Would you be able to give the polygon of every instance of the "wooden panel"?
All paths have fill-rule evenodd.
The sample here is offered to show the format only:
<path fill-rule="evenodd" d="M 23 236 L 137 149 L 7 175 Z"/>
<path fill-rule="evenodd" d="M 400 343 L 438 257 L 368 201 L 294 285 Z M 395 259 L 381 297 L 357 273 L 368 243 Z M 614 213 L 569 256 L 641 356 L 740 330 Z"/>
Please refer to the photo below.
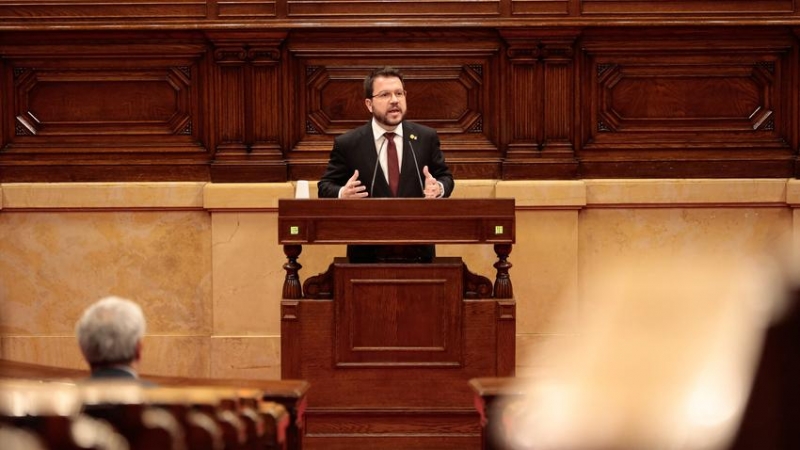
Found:
<path fill-rule="evenodd" d="M 39 33 L 34 45 L 22 36 L 3 40 L 0 49 L 4 55 L 4 150 L 0 157 L 4 179 L 22 181 L 47 175 L 49 181 L 93 181 L 97 179 L 118 179 L 158 180 L 171 177 L 189 180 L 207 178 L 209 151 L 203 144 L 206 119 L 200 112 L 205 109 L 203 96 L 204 46 L 191 41 L 196 37 L 190 34 L 158 44 L 145 41 L 133 43 L 123 34 L 107 34 L 103 38 L 61 33 Z M 155 159 L 151 173 L 134 173 L 136 164 Z M 64 163 L 74 167 L 65 171 Z M 115 165 L 119 170 L 108 170 Z"/>
<path fill-rule="evenodd" d="M 212 69 L 216 108 L 212 108 L 216 149 L 214 162 L 211 168 L 211 180 L 217 182 L 276 182 L 286 180 L 286 169 L 282 149 L 282 133 L 284 128 L 281 65 L 282 60 L 281 45 L 285 36 L 285 32 L 242 32 L 230 33 L 208 32 L 207 36 L 212 40 L 214 65 Z"/>
<path fill-rule="evenodd" d="M 478 414 L 470 410 L 442 411 L 420 409 L 414 410 L 380 411 L 368 410 L 332 411 L 323 409 L 314 411 L 308 416 L 303 443 L 303 450 L 342 450 L 365 449 L 398 450 L 481 450 L 479 422 Z"/>
<path fill-rule="evenodd" d="M 570 0 L 511 0 L 511 11 L 512 15 L 516 16 L 536 14 L 537 15 L 565 15 L 569 14 Z"/>
<path fill-rule="evenodd" d="M 145 135 L 152 136 L 191 135 L 192 126 L 191 113 L 191 67 L 185 66 L 140 70 L 98 70 L 93 68 L 68 70 L 20 67 L 14 67 L 15 129 L 16 138 L 11 141 L 16 146 L 24 146 L 28 136 L 35 136 L 37 144 L 46 138 L 57 138 L 59 143 L 71 141 L 77 136 L 86 137 L 115 136 L 121 134 Z"/>
<path fill-rule="evenodd" d="M 370 0 L 359 0 L 355 2 L 351 0 L 324 0 L 320 1 L 298 0 L 287 0 L 288 17 L 317 16 L 343 16 L 350 17 L 362 15 L 375 16 L 407 17 L 434 16 L 493 15 L 499 15 L 500 0 L 472 0 L 468 2 L 461 0 L 396 0 L 392 1 Z"/>
<path fill-rule="evenodd" d="M 290 179 L 318 179 L 324 171 L 334 137 L 370 119 L 362 98 L 362 80 L 370 70 L 389 63 L 405 71 L 409 97 L 408 118 L 438 129 L 448 163 L 457 179 L 563 179 L 609 177 L 794 177 L 800 131 L 799 42 L 791 25 L 735 26 L 709 25 L 683 18 L 677 27 L 662 16 L 639 14 L 621 26 L 595 25 L 590 18 L 578 22 L 552 17 L 546 25 L 526 26 L 531 17 L 500 23 L 485 20 L 441 27 L 407 23 L 391 16 L 385 29 L 361 28 L 355 18 L 345 26 L 282 21 L 245 24 L 221 18 L 201 31 L 191 31 L 198 23 L 142 22 L 136 25 L 102 21 L 65 26 L 64 22 L 0 23 L 0 181 L 52 181 L 209 180 L 217 182 L 281 182 Z M 269 13 L 270 2 L 244 1 L 214 5 L 231 7 L 250 18 Z M 277 18 L 284 17 L 286 3 L 275 2 Z M 512 14 L 512 2 L 499 2 L 505 14 Z M 561 6 L 574 10 L 579 2 L 570 0 Z M 534 9 L 548 2 L 527 2 Z M 624 20 L 594 15 L 599 20 Z M 12 6 L 0 0 L 0 10 Z"/>
<path fill-rule="evenodd" d="M 462 314 L 465 321 L 461 344 L 464 350 L 464 364 L 460 368 L 446 367 L 411 367 L 400 369 L 396 366 L 378 367 L 356 367 L 338 368 L 333 365 L 333 343 L 335 338 L 334 307 L 333 301 L 323 300 L 300 300 L 297 312 L 297 320 L 300 331 L 298 335 L 285 335 L 282 329 L 282 342 L 293 341 L 303 356 L 299 367 L 290 367 L 291 362 L 282 360 L 282 378 L 292 377 L 307 380 L 314 388 L 314 395 L 309 397 L 309 407 L 366 408 L 380 409 L 391 408 L 471 408 L 472 396 L 467 385 L 468 379 L 484 375 L 497 376 L 509 375 L 498 373 L 496 363 L 496 323 L 495 300 L 462 301 Z"/>
<path fill-rule="evenodd" d="M 635 62 L 615 64 L 601 64 L 597 67 L 598 77 L 598 107 L 597 134 L 593 135 L 595 142 L 602 143 L 605 137 L 619 137 L 619 133 L 642 133 L 671 131 L 706 132 L 727 130 L 731 132 L 761 130 L 774 131 L 774 114 L 772 94 L 775 68 L 773 62 L 757 64 L 754 60 L 728 65 L 721 61 L 709 61 L 698 65 L 672 60 L 665 64 L 652 61 L 641 65 Z"/>
<path fill-rule="evenodd" d="M 452 414 L 448 415 L 426 410 L 414 411 L 409 410 L 395 413 L 358 410 L 339 412 L 320 410 L 306 424 L 306 437 L 317 435 L 324 435 L 347 434 L 352 431 L 349 425 L 355 422 L 363 423 L 363 430 L 371 434 L 385 434 L 389 435 L 402 433 L 407 434 L 410 430 L 417 434 L 430 434 L 431 428 L 436 428 L 440 436 L 451 435 L 455 437 L 466 434 L 476 435 L 477 417 L 464 411 L 459 414 Z"/>
<path fill-rule="evenodd" d="M 336 264 L 335 279 L 337 304 L 335 323 L 335 366 L 340 367 L 458 367 L 463 365 L 461 303 L 463 290 L 462 281 L 463 266 L 459 258 L 438 258 L 435 262 L 423 265 L 415 264 Z"/>
<path fill-rule="evenodd" d="M 275 17 L 277 13 L 276 6 L 277 1 L 263 0 L 216 0 L 218 10 L 217 17 L 221 19 L 237 19 L 268 18 Z"/>
<path fill-rule="evenodd" d="M 791 44 L 785 35 L 750 29 L 746 41 L 729 36 L 723 38 L 704 33 L 645 34 L 641 41 L 620 41 L 619 37 L 595 36 L 584 41 L 582 88 L 587 94 L 581 101 L 583 146 L 580 155 L 584 173 L 601 176 L 591 168 L 594 162 L 617 164 L 625 160 L 655 161 L 673 160 L 713 161 L 745 159 L 749 162 L 738 169 L 758 176 L 757 160 L 783 166 L 783 174 L 791 175 L 792 135 L 788 71 Z M 710 167 L 684 165 L 671 161 L 672 173 L 661 172 L 661 176 L 699 175 Z M 654 165 L 647 169 L 659 171 L 667 168 Z"/>
<path fill-rule="evenodd" d="M 111 19 L 145 19 L 149 20 L 163 18 L 206 19 L 206 0 L 154 0 L 146 2 L 136 1 L 93 1 L 65 0 L 46 2 L 35 2 L 15 0 L 0 0 L 0 19 L 16 18 L 35 19 L 57 19 L 62 20 L 88 18 L 96 19 L 100 18 Z"/>
<path fill-rule="evenodd" d="M 633 15 L 709 13 L 786 13 L 795 11 L 794 0 L 719 0 L 715 1 L 701 0 L 663 0 L 643 1 L 621 0 L 581 0 L 583 14 L 624 14 Z"/>
<path fill-rule="evenodd" d="M 512 128 L 503 168 L 503 179 L 548 178 L 574 178 L 579 163 L 575 160 L 573 139 L 574 123 L 573 105 L 575 100 L 574 83 L 574 45 L 579 33 L 577 29 L 503 30 L 502 35 L 507 43 L 509 83 L 513 94 L 509 99 Z"/>

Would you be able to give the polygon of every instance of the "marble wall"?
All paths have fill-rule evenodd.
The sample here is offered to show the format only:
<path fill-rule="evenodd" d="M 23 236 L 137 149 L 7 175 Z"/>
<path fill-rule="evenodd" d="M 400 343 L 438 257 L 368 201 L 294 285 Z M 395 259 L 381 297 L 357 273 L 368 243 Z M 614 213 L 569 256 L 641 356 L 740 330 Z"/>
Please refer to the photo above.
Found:
<path fill-rule="evenodd" d="M 141 371 L 152 374 L 201 377 L 279 378 L 280 374 L 280 299 L 285 257 L 277 239 L 277 200 L 294 196 L 294 184 L 130 183 L 69 183 L 61 184 L 0 184 L 0 358 L 78 368 L 84 368 L 73 334 L 74 324 L 84 307 L 104 295 L 113 294 L 139 300 L 149 320 Z M 592 306 L 581 301 L 592 288 L 590 273 L 614 260 L 711 254 L 723 258 L 744 258 L 785 248 L 800 231 L 800 181 L 781 179 L 702 180 L 458 181 L 454 198 L 515 197 L 517 208 L 517 239 L 509 259 L 517 306 L 517 374 L 537 373 L 545 362 L 528 358 L 541 344 L 579 334 L 581 313 Z M 461 255 L 472 271 L 493 279 L 495 255 L 491 246 L 439 246 L 440 256 Z M 342 246 L 305 246 L 300 257 L 302 279 L 325 271 L 332 257 L 345 254 Z"/>

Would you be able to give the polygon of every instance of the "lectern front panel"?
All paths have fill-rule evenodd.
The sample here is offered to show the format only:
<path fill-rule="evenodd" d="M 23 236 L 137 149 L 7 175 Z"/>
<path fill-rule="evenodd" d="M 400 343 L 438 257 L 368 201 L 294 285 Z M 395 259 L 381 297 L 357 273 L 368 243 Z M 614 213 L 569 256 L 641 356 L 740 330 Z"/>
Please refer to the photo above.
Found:
<path fill-rule="evenodd" d="M 334 265 L 335 279 L 336 328 L 335 335 L 335 363 L 337 367 L 378 366 L 393 366 L 458 367 L 463 365 L 461 309 L 463 286 L 463 264 L 460 258 L 436 258 L 433 263 L 363 264 L 338 263 Z"/>

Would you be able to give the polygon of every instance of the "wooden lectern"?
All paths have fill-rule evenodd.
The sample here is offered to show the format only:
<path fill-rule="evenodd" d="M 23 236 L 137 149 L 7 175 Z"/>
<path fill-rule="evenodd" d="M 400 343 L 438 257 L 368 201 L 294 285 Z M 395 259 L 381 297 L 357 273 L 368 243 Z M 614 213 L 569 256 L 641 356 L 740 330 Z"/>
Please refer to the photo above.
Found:
<path fill-rule="evenodd" d="M 507 259 L 515 239 L 515 207 L 513 199 L 380 199 L 351 200 L 335 199 L 296 199 L 279 201 L 279 240 L 288 259 L 283 289 L 281 349 L 282 377 L 310 381 L 303 445 L 304 449 L 479 449 L 481 429 L 468 381 L 473 378 L 513 376 L 515 364 L 515 304 Z M 429 262 L 354 263 L 345 258 L 336 258 L 325 273 L 310 277 L 301 285 L 298 258 L 304 244 L 369 244 L 392 245 L 439 244 L 492 244 L 497 256 L 495 281 L 470 272 L 460 257 L 438 257 Z"/>

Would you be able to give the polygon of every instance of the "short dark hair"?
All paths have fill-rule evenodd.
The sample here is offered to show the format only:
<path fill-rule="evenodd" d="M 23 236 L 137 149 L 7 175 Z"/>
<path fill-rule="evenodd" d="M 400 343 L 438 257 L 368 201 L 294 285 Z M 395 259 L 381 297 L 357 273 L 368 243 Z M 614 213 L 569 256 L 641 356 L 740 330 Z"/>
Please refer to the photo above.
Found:
<path fill-rule="evenodd" d="M 403 75 L 398 69 L 387 66 L 382 67 L 373 71 L 365 78 L 364 83 L 365 98 L 372 98 L 374 94 L 373 91 L 373 87 L 374 79 L 380 77 L 394 77 L 399 78 L 404 85 L 403 79 Z"/>

